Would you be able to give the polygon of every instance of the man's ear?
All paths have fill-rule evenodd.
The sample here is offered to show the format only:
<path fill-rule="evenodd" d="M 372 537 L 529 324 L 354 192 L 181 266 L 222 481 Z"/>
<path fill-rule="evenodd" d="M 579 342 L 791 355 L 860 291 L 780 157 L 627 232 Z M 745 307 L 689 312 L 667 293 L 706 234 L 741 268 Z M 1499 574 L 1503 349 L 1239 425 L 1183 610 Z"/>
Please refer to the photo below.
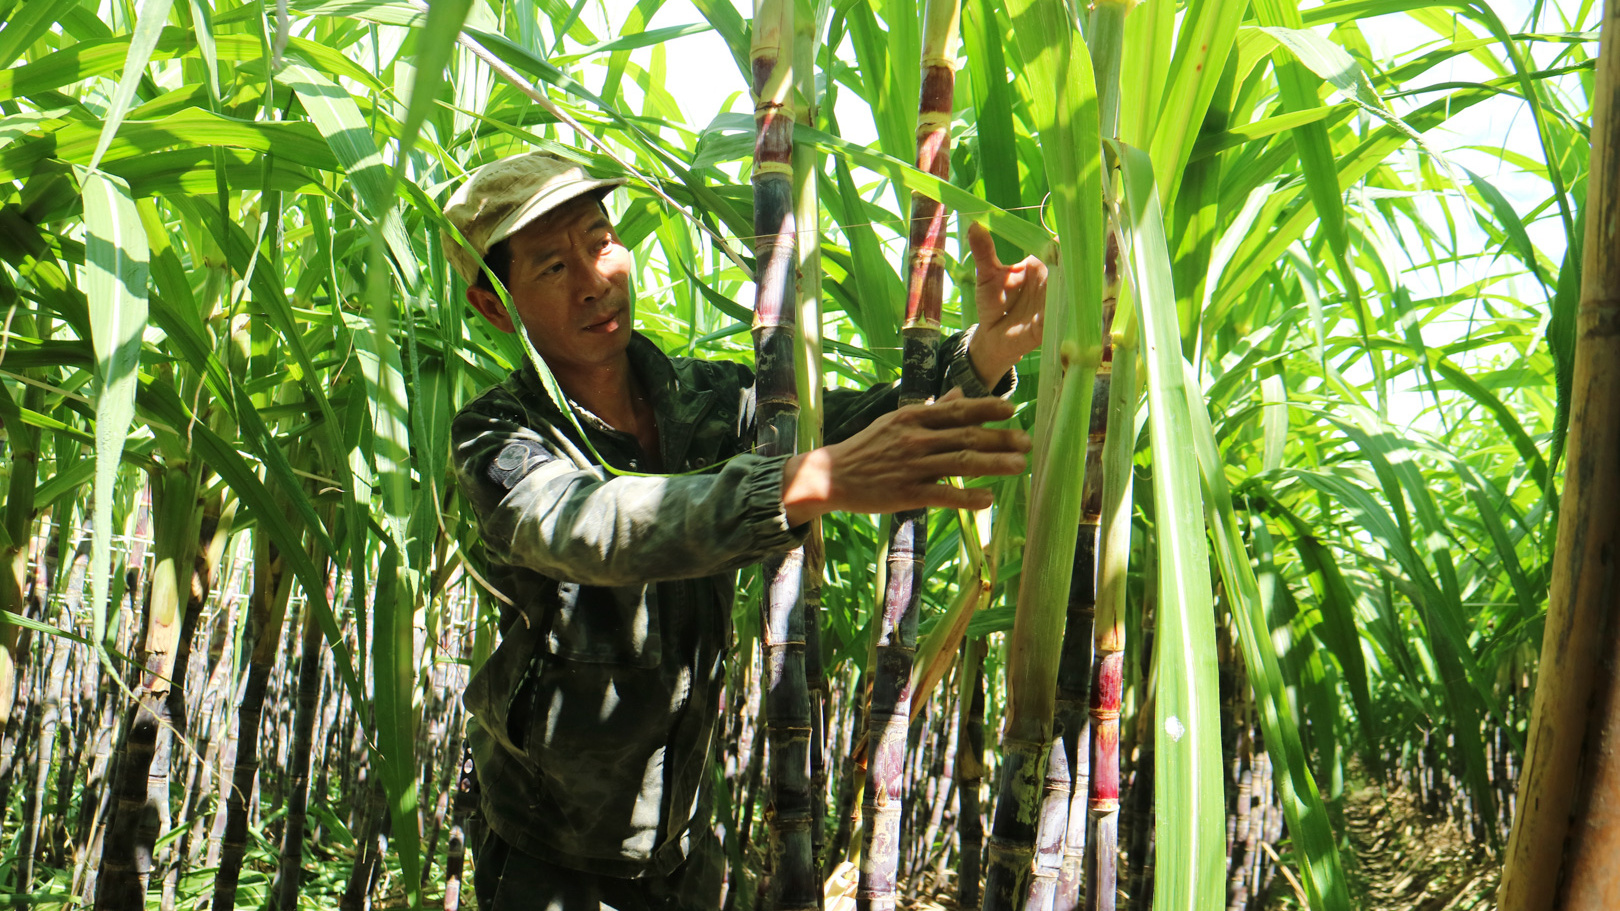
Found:
<path fill-rule="evenodd" d="M 509 333 L 514 331 L 514 326 L 509 313 L 497 294 L 487 289 L 474 286 L 466 288 L 466 296 L 468 303 L 498 330 Z"/>

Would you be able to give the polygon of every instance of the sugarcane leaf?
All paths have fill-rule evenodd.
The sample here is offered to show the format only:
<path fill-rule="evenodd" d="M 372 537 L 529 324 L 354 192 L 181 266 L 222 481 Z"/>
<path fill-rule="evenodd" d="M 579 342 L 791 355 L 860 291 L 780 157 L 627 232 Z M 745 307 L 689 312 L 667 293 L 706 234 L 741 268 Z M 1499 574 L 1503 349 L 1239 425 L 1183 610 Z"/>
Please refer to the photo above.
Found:
<path fill-rule="evenodd" d="M 1148 419 L 1154 455 L 1153 498 L 1159 554 L 1159 604 L 1155 644 L 1160 672 L 1155 711 L 1155 815 L 1160 840 L 1155 870 L 1155 909 L 1195 909 L 1217 907 L 1222 900 L 1225 848 L 1212 592 L 1197 457 L 1186 446 L 1186 435 L 1193 427 L 1186 382 L 1170 267 L 1152 162 L 1145 152 L 1121 145 L 1119 149 L 1130 227 L 1130 274 L 1141 313 L 1143 357 L 1147 369 Z"/>
<path fill-rule="evenodd" d="M 372 639 L 376 724 L 376 755 L 383 770 L 384 785 L 399 847 L 401 867 L 410 878 L 404 885 L 411 908 L 422 908 L 419 850 L 416 767 L 416 714 L 413 698 L 416 662 L 414 652 L 413 619 L 418 595 L 416 577 L 404 563 L 401 553 L 391 540 L 384 545 L 377 573 L 375 602 L 376 620 Z"/>
<path fill-rule="evenodd" d="M 1234 256 L 1235 269 L 1230 270 L 1216 291 L 1212 304 L 1218 311 L 1224 309 L 1247 292 L 1264 272 L 1272 268 L 1290 245 L 1298 241 L 1315 218 L 1314 205 L 1303 205 L 1296 208 L 1269 233 L 1258 232 L 1243 242 Z M 1359 181 L 1380 164 L 1387 155 L 1407 141 L 1403 133 L 1386 124 L 1374 131 L 1351 151 L 1338 156 L 1337 165 L 1341 189 Z M 1456 116 L 1491 95 L 1487 89 L 1468 88 L 1459 90 L 1408 115 L 1405 122 L 1421 132 Z M 1279 206 L 1287 200 L 1278 199 L 1275 203 Z"/>
<path fill-rule="evenodd" d="M 210 98 L 216 106 L 222 101 L 219 77 L 219 57 L 212 19 L 212 11 L 204 0 L 187 0 L 192 29 L 203 64 L 205 68 Z"/>
<path fill-rule="evenodd" d="M 346 638 L 326 598 L 325 579 L 309 556 L 301 536 L 287 518 L 283 500 L 269 489 L 239 452 L 204 423 L 194 420 L 171 387 L 155 382 L 142 387 L 140 397 L 142 409 L 171 425 L 188 427 L 194 447 L 205 462 L 220 476 L 275 544 L 302 586 L 331 649 L 338 674 L 353 706 L 366 704 L 365 694 L 356 675 Z M 367 736 L 371 736 L 372 721 L 360 712 L 357 721 Z M 295 485 L 294 498 L 302 496 Z"/>
<path fill-rule="evenodd" d="M 1573 372 L 1576 331 L 1576 318 L 1582 286 L 1582 241 L 1586 209 L 1579 210 L 1578 221 L 1581 231 L 1571 236 L 1558 276 L 1545 333 L 1548 350 L 1553 359 L 1557 401 L 1548 461 L 1550 470 L 1556 470 L 1564 452 L 1573 393 Z"/>
<path fill-rule="evenodd" d="M 114 492 L 119 461 L 134 415 L 141 346 L 148 316 L 148 241 L 127 186 L 104 173 L 81 171 L 86 227 L 85 282 L 96 361 L 96 465 L 92 557 L 93 639 L 104 648 L 112 647 L 107 620 Z"/>
<path fill-rule="evenodd" d="M 1300 124 L 1292 131 L 1306 184 L 1318 215 L 1317 227 L 1326 236 L 1344 286 L 1353 295 L 1358 283 L 1347 258 L 1347 230 L 1333 147 L 1324 122 L 1316 120 Z M 1279 51 L 1272 59 L 1283 109 L 1292 112 L 1307 111 L 1321 107 L 1313 78 L 1304 65 Z M 1270 33 L 1285 43 L 1295 38 L 1298 44 L 1305 44 L 1293 31 L 1302 31 L 1298 8 L 1277 0 L 1253 0 L 1261 24 L 1276 29 Z M 1347 55 L 1340 51 L 1341 59 L 1359 72 Z M 1336 59 L 1335 73 L 1345 68 Z M 1330 42 L 1317 40 L 1321 43 L 1337 50 Z M 1315 44 L 1309 44 L 1308 51 L 1316 51 Z"/>
<path fill-rule="evenodd" d="M 1248 0 L 1209 0 L 1190 4 L 1180 26 L 1166 75 L 1162 103 L 1156 107 L 1150 148 L 1164 206 L 1172 206 L 1178 189 L 1175 178 L 1180 175 L 1189 157 L 1233 46 Z"/>
<path fill-rule="evenodd" d="M 1255 572 L 1243 539 L 1210 418 L 1188 364 L 1186 382 L 1192 439 L 1202 480 L 1205 519 L 1215 546 L 1215 556 L 1229 600 L 1230 614 L 1237 623 L 1244 664 L 1256 703 L 1267 750 L 1273 760 L 1274 777 L 1312 909 L 1351 909 L 1348 888 L 1330 820 L 1307 761 L 1298 726 L 1291 707 Z"/>
<path fill-rule="evenodd" d="M 1473 187 L 1486 202 L 1495 220 L 1495 224 L 1506 233 L 1508 240 L 1520 259 L 1549 293 L 1549 304 L 1556 285 L 1550 281 L 1543 272 L 1536 252 L 1523 223 L 1512 205 L 1493 184 L 1472 170 L 1464 168 L 1463 172 L 1467 175 Z"/>
<path fill-rule="evenodd" d="M 899 326 L 904 290 L 899 277 L 883 253 L 880 243 L 868 217 L 847 162 L 836 157 L 833 162 L 838 194 L 837 205 L 828 205 L 848 241 L 852 263 L 851 274 L 855 287 L 850 315 L 855 319 L 871 347 L 882 349 L 899 348 Z"/>
<path fill-rule="evenodd" d="M 798 125 L 794 131 L 795 142 L 810 142 L 828 153 L 846 158 L 851 162 L 888 176 L 906 189 L 942 202 L 960 215 L 985 222 L 991 231 L 1028 250 L 1044 252 L 1051 246 L 1052 237 L 1043 228 L 976 197 L 971 193 L 916 168 L 899 159 L 846 139 L 803 125 Z M 733 128 L 741 127 L 751 122 L 739 115 L 723 115 L 715 120 Z"/>
<path fill-rule="evenodd" d="M 426 21 L 417 33 L 417 48 L 414 79 L 406 115 L 398 135 L 397 165 L 393 175 L 394 180 L 402 179 L 422 124 L 435 104 L 444 81 L 444 73 L 472 4 L 471 0 L 439 0 L 429 5 Z"/>
<path fill-rule="evenodd" d="M 384 550 L 377 578 L 372 647 L 372 679 L 376 694 L 379 755 L 388 773 L 385 785 L 397 834 L 401 835 L 401 859 L 413 908 L 421 904 L 415 784 L 415 717 L 412 704 L 416 665 L 413 630 L 422 567 L 410 563 L 409 525 L 417 503 L 412 494 L 410 408 L 401 354 L 393 337 L 394 301 L 380 239 L 374 236 L 370 251 L 370 270 L 366 294 L 370 308 L 370 330 L 355 333 L 356 351 L 372 407 L 371 464 L 381 503 Z"/>
<path fill-rule="evenodd" d="M 1002 164 L 1019 161 L 1013 115 L 1013 92 L 1008 79 L 995 4 L 990 0 L 965 0 L 962 11 L 963 20 L 962 33 L 967 56 L 975 120 L 975 135 L 980 166 L 978 172 L 987 201 L 1010 212 L 1022 206 L 1019 168 Z M 1024 252 L 998 236 L 997 256 L 1004 262 L 1016 262 Z"/>
<path fill-rule="evenodd" d="M 42 2 L 18 3 L 5 18 L 4 28 L 0 32 L 0 71 L 6 71 L 61 19 L 67 10 L 79 5 L 77 0 L 42 0 Z"/>
<path fill-rule="evenodd" d="M 143 0 L 121 78 L 108 105 L 99 139 L 87 166 L 92 170 L 96 168 L 120 126 L 130 107 L 137 86 L 143 76 L 153 48 L 161 34 L 171 9 L 171 0 Z"/>
<path fill-rule="evenodd" d="M 352 96 L 339 85 L 303 65 L 291 65 L 282 70 L 277 77 L 296 93 L 343 168 L 346 179 L 352 182 L 367 214 L 377 222 L 383 240 L 392 254 L 385 263 L 398 275 L 401 288 L 417 288 L 420 274 L 419 260 L 403 228 L 396 205 L 395 184 L 372 134 Z"/>
<path fill-rule="evenodd" d="M 194 145 L 222 145 L 262 152 L 275 151 L 302 165 L 334 171 L 339 164 L 324 147 L 319 135 L 304 123 L 272 123 L 245 121 L 191 108 L 156 120 L 126 122 L 118 136 L 105 151 L 102 170 L 125 177 L 132 167 L 142 169 L 141 159 L 161 150 L 186 144 L 194 147 L 176 151 L 188 161 L 198 161 L 208 154 Z M 99 135 L 92 124 L 74 123 L 53 131 L 50 135 L 11 144 L 0 151 L 0 178 L 9 180 L 29 176 L 46 160 L 54 157 L 77 165 L 89 161 Z"/>

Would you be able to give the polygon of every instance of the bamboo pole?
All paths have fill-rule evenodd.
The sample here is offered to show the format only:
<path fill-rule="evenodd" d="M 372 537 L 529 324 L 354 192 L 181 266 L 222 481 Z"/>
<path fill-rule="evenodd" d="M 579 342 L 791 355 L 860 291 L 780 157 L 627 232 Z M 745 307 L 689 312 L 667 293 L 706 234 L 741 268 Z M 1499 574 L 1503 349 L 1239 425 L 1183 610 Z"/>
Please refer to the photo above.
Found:
<path fill-rule="evenodd" d="M 867 769 L 862 808 L 863 822 L 857 906 L 862 911 L 884 911 L 895 906 L 901 844 L 903 776 L 912 697 L 912 674 L 927 547 L 927 509 L 895 513 L 890 526 L 884 604 L 880 618 L 867 717 Z M 907 296 L 902 334 L 903 357 L 899 405 L 922 403 L 938 390 L 938 355 L 944 272 L 940 257 L 947 228 L 945 208 L 938 201 L 913 193 L 907 259 Z M 949 128 L 954 105 L 954 56 L 958 42 L 959 0 L 929 0 L 923 11 L 922 69 L 918 107 L 916 166 L 942 180 L 949 177 Z"/>
<path fill-rule="evenodd" d="M 1502 911 L 1533 911 L 1555 908 L 1579 911 L 1620 906 L 1620 781 L 1620 647 L 1620 574 L 1615 573 L 1615 556 L 1620 547 L 1620 407 L 1620 159 L 1620 5 L 1610 0 L 1603 11 L 1599 57 L 1593 93 L 1590 165 L 1582 256 L 1582 283 L 1576 331 L 1565 481 L 1538 680 L 1525 760 L 1499 900 Z"/>
<path fill-rule="evenodd" d="M 756 304 L 753 330 L 756 363 L 757 453 L 769 456 L 790 454 L 796 450 L 800 399 L 796 367 L 797 331 L 797 230 L 793 160 L 795 0 L 757 0 L 750 54 L 757 130 L 752 180 L 755 191 Z M 802 546 L 763 562 L 761 643 L 766 673 L 765 697 L 769 766 L 766 816 L 770 831 L 770 878 L 766 907 L 794 911 L 817 908 L 820 891 L 812 847 L 810 747 L 812 720 L 805 666 L 804 550 Z"/>

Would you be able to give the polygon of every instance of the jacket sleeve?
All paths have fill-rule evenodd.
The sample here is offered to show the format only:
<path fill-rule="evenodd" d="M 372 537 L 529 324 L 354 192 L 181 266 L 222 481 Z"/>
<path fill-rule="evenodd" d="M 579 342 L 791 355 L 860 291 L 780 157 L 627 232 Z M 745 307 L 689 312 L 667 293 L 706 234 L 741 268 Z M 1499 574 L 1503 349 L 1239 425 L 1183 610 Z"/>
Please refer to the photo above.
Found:
<path fill-rule="evenodd" d="M 899 403 L 899 383 L 888 383 L 863 391 L 840 389 L 828 390 L 825 395 L 824 439 L 828 443 L 837 443 L 865 428 L 880 416 L 896 409 Z M 996 396 L 1006 398 L 1016 387 L 1016 372 L 1011 370 L 998 381 L 994 389 L 987 387 L 977 374 L 968 355 L 968 345 L 977 326 L 943 339 L 939 352 L 940 384 L 935 395 L 941 395 L 959 386 L 967 397 Z"/>
<path fill-rule="evenodd" d="M 515 405 L 506 407 L 482 399 L 459 413 L 452 427 L 453 461 L 458 483 L 477 518 L 484 543 L 492 558 L 563 581 L 602 586 L 632 585 L 708 575 L 744 566 L 799 543 L 806 529 L 788 527 L 780 494 L 785 456 L 768 458 L 745 454 L 730 459 L 716 471 L 700 475 L 641 477 L 608 475 L 605 471 L 581 469 L 571 456 L 577 452 L 574 443 L 555 426 L 526 426 Z"/>

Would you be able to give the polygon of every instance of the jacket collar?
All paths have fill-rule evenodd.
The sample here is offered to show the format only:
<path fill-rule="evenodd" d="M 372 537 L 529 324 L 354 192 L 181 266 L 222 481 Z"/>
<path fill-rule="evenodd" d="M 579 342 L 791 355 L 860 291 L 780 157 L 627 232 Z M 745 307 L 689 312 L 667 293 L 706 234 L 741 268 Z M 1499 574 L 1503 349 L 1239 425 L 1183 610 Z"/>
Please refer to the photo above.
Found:
<path fill-rule="evenodd" d="M 667 471 L 679 470 L 691 440 L 695 426 L 709 408 L 714 393 L 709 390 L 692 388 L 690 381 L 683 382 L 682 370 L 653 342 L 643 334 L 633 331 L 626 351 L 631 367 L 647 392 L 658 424 L 662 461 Z M 607 434 L 623 434 L 570 397 L 567 402 L 583 426 Z M 525 386 L 542 400 L 552 403 L 533 365 L 525 362 L 520 372 Z"/>

